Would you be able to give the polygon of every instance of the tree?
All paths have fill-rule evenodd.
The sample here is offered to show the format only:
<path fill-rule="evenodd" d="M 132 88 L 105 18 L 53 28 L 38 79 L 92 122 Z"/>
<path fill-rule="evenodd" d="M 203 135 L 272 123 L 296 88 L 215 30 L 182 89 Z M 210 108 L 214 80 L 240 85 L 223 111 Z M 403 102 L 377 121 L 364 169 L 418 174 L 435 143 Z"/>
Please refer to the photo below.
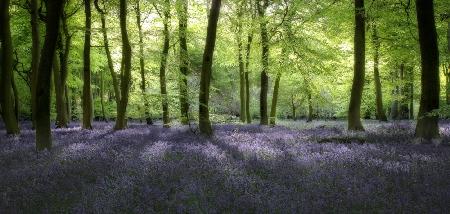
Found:
<path fill-rule="evenodd" d="M 421 84 L 422 90 L 418 119 L 415 132 L 415 136 L 419 138 L 423 138 L 428 140 L 439 137 L 438 117 L 436 114 L 432 114 L 433 110 L 439 109 L 439 95 L 440 91 L 439 70 L 439 56 L 437 40 L 437 35 L 434 17 L 434 0 L 416 0 L 416 8 L 418 27 L 421 58 Z"/>
<path fill-rule="evenodd" d="M 375 21 L 373 21 L 372 24 L 372 41 L 374 49 L 374 53 L 373 57 L 374 61 L 374 82 L 375 86 L 376 102 L 376 119 L 380 120 L 381 121 L 387 121 L 387 118 L 384 110 L 383 103 L 381 85 L 381 83 L 379 71 L 379 57 L 380 41 L 378 35 L 377 27 Z"/>
<path fill-rule="evenodd" d="M 117 113 L 116 123 L 114 129 L 117 130 L 126 129 L 127 125 L 126 111 L 128 103 L 131 77 L 131 64 L 132 52 L 131 47 L 128 36 L 127 27 L 127 0 L 120 0 L 120 25 L 122 41 L 122 69 L 121 85 L 120 83 L 121 89 L 121 98 L 118 106 Z"/>
<path fill-rule="evenodd" d="M 260 125 L 268 125 L 267 106 L 268 80 L 269 80 L 268 76 L 269 56 L 269 39 L 267 29 L 267 21 L 265 15 L 266 10 L 268 6 L 269 2 L 268 0 L 257 0 L 257 9 L 260 21 L 261 46 L 261 61 L 262 69 L 261 76 L 260 107 Z"/>
<path fill-rule="evenodd" d="M 106 13 L 105 9 L 101 9 L 98 3 L 98 0 L 95 0 L 94 3 L 96 10 L 100 13 L 101 25 L 104 46 L 107 59 L 108 69 L 109 69 L 112 80 L 114 92 L 114 95 L 116 103 L 117 109 L 119 106 L 119 104 L 121 97 L 117 76 L 114 70 L 113 59 L 112 61 L 111 52 L 109 47 L 108 32 L 107 34 L 106 19 Z"/>
<path fill-rule="evenodd" d="M 14 83 L 13 74 L 13 50 L 11 34 L 10 23 L 10 17 L 9 10 L 10 0 L 3 0 L 0 3 L 0 25 L 1 57 L 0 74 L 1 72 L 0 87 L 0 103 L 2 111 L 2 116 L 4 121 L 7 134 L 19 134 L 20 132 L 18 121 L 14 108 L 17 103 L 14 103 L 12 91 Z M 17 97 L 17 93 L 13 96 Z"/>
<path fill-rule="evenodd" d="M 38 69 L 39 69 L 40 46 L 40 34 L 39 19 L 38 4 L 38 0 L 31 0 L 29 5 L 30 9 L 31 21 L 30 19 L 32 34 L 32 47 L 31 52 L 32 56 L 31 67 L 31 106 L 32 122 L 34 128 L 35 126 L 35 119 L 36 109 L 35 102 L 36 104 L 35 94 Z"/>
<path fill-rule="evenodd" d="M 51 149 L 52 145 L 50 123 L 50 90 L 52 69 L 56 48 L 56 43 L 58 39 L 59 27 L 59 23 L 63 7 L 63 1 L 55 0 L 47 0 L 47 11 L 46 34 L 43 48 L 40 55 L 41 55 L 38 72 L 37 79 L 36 92 L 35 90 L 36 104 L 36 146 L 37 150 Z"/>
<path fill-rule="evenodd" d="M 278 72 L 277 76 L 276 76 L 273 93 L 271 106 L 270 117 L 270 125 L 274 126 L 276 121 L 277 103 L 278 101 L 279 87 L 281 76 L 281 72 Z"/>
<path fill-rule="evenodd" d="M 170 38 L 169 39 L 170 9 L 170 0 L 164 0 L 163 17 L 163 26 L 164 24 L 163 31 L 163 37 L 164 35 L 163 43 L 163 47 L 161 55 L 160 70 L 160 91 L 162 100 L 163 120 L 163 126 L 165 127 L 169 127 L 170 120 L 169 115 L 168 95 L 167 93 L 166 78 L 167 58 L 168 58 Z"/>
<path fill-rule="evenodd" d="M 361 102 L 362 95 L 364 83 L 365 73 L 365 17 L 364 0 L 355 0 L 355 24 L 354 47 L 354 75 L 351 93 L 348 115 L 348 130 L 364 130 L 362 125 L 360 116 Z"/>
<path fill-rule="evenodd" d="M 61 18 L 61 22 L 62 28 L 60 26 L 59 40 L 58 38 L 57 46 L 59 50 L 59 62 L 54 65 L 59 64 L 55 70 L 54 75 L 56 102 L 56 110 L 57 114 L 56 119 L 56 124 L 57 128 L 67 128 L 69 120 L 68 100 L 67 89 L 68 67 L 68 61 L 70 53 L 71 47 L 71 43 L 73 34 L 70 33 L 68 27 L 67 20 L 77 12 L 78 8 L 74 10 L 67 13 L 63 8 L 63 13 Z M 64 8 L 68 8 L 69 1 L 65 1 Z"/>
<path fill-rule="evenodd" d="M 243 9 L 241 5 L 238 6 L 237 16 L 237 20 L 238 24 L 237 29 L 237 37 L 238 53 L 239 75 L 239 81 L 240 85 L 239 89 L 240 99 L 240 121 L 245 123 L 246 119 L 246 102 L 247 96 L 246 98 L 245 75 L 243 54 L 242 33 L 243 29 L 242 23 Z"/>
<path fill-rule="evenodd" d="M 179 37 L 180 47 L 179 51 L 180 67 L 179 93 L 180 98 L 180 103 L 181 123 L 186 126 L 189 122 L 189 103 L 187 79 L 188 75 L 189 63 L 189 58 L 187 44 L 187 26 L 188 16 L 187 12 L 188 8 L 188 0 L 178 0 L 177 9 L 178 18 L 179 22 Z"/>
<path fill-rule="evenodd" d="M 200 88 L 199 99 L 199 124 L 200 132 L 208 136 L 212 135 L 212 129 L 210 120 L 209 115 L 209 94 L 211 75 L 212 66 L 213 60 L 213 55 L 215 47 L 217 27 L 218 20 L 220 12 L 221 0 L 212 0 L 212 4 L 210 10 L 208 21 L 207 33 L 204 51 L 203 58 L 202 68 L 201 73 Z"/>
<path fill-rule="evenodd" d="M 249 75 L 250 55 L 251 49 L 251 45 L 253 38 L 253 32 L 250 32 L 247 39 L 246 55 L 245 72 L 244 76 L 245 80 L 245 95 L 246 99 L 245 100 L 246 120 L 246 121 L 249 125 L 252 121 L 250 110 L 250 94 Z"/>
<path fill-rule="evenodd" d="M 141 92 L 144 103 L 144 114 L 146 121 L 147 124 L 149 125 L 153 124 L 151 117 L 150 118 L 149 107 L 150 107 L 148 99 L 146 93 L 145 64 L 144 57 L 144 52 L 143 35 L 141 23 L 141 17 L 140 2 L 141 1 L 137 0 L 136 5 L 136 11 L 135 9 L 136 15 L 136 20 L 138 29 L 139 37 L 139 59 L 140 65 L 141 85 Z"/>
<path fill-rule="evenodd" d="M 83 120 L 82 127 L 85 129 L 92 129 L 92 125 L 93 111 L 92 103 L 91 80 L 91 62 L 90 55 L 91 49 L 90 51 L 91 45 L 91 0 L 84 0 L 85 12 L 85 30 L 83 62 L 84 67 L 83 72 L 83 97 L 82 95 L 83 102 L 82 104 L 83 108 Z"/>

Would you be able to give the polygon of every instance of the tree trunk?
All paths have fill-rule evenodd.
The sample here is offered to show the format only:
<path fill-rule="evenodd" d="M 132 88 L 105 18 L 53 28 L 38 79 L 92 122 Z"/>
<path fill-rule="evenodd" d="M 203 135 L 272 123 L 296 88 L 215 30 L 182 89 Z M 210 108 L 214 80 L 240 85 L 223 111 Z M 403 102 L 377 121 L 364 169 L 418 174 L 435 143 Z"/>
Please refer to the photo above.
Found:
<path fill-rule="evenodd" d="M 392 80 L 394 87 L 393 91 L 392 89 L 392 94 L 394 98 L 391 104 L 390 117 L 394 120 L 398 120 L 399 118 L 399 101 L 400 91 L 398 83 L 399 79 L 399 75 L 397 70 L 395 70 L 392 77 Z"/>
<path fill-rule="evenodd" d="M 31 52 L 32 56 L 31 69 L 31 105 L 32 123 L 32 127 L 35 128 L 35 122 L 36 108 L 35 103 L 36 105 L 35 93 L 36 89 L 37 73 L 39 68 L 40 46 L 40 36 L 39 19 L 38 4 L 38 0 L 31 0 L 30 3 L 31 26 L 32 36 L 32 48 Z"/>
<path fill-rule="evenodd" d="M 249 76 L 249 69 L 250 61 L 251 45 L 253 38 L 253 33 L 250 33 L 248 36 L 247 42 L 246 55 L 245 74 L 244 73 L 245 83 L 245 95 L 246 99 L 245 99 L 246 119 L 246 121 L 249 125 L 252 121 L 250 110 L 250 95 Z"/>
<path fill-rule="evenodd" d="M 414 118 L 414 69 L 415 68 L 411 67 L 409 75 L 409 85 L 408 83 L 409 89 L 409 119 L 413 120 Z"/>
<path fill-rule="evenodd" d="M 179 55 L 180 59 L 180 76 L 179 84 L 180 102 L 181 124 L 185 125 L 189 124 L 189 119 L 188 84 L 187 80 L 188 74 L 189 62 L 189 58 L 187 46 L 187 26 L 188 16 L 187 12 L 188 8 L 188 4 L 187 0 L 179 0 L 178 4 L 179 4 L 177 8 L 179 8 L 177 12 L 179 21 L 179 31 L 180 51 Z"/>
<path fill-rule="evenodd" d="M 55 89 L 56 105 L 56 128 L 66 128 L 67 126 L 67 120 L 63 119 L 66 115 L 66 111 L 65 113 L 66 108 L 64 103 L 64 101 L 65 103 L 63 86 L 61 82 L 61 68 L 58 60 L 58 56 L 56 54 L 53 61 L 53 77 Z"/>
<path fill-rule="evenodd" d="M 269 41 L 267 29 L 267 22 L 265 16 L 266 9 L 268 6 L 268 0 L 259 0 L 257 4 L 258 14 L 260 18 L 261 43 L 262 50 L 261 59 L 262 68 L 261 77 L 260 105 L 260 125 L 268 125 L 267 108 L 267 104 L 268 82 L 268 77 L 267 72 L 268 74 L 269 56 Z"/>
<path fill-rule="evenodd" d="M 277 106 L 279 90 L 279 84 L 281 77 L 281 72 L 277 72 L 279 73 L 277 74 L 274 86 L 272 99 L 270 115 L 270 125 L 274 126 L 276 124 L 277 110 Z"/>
<path fill-rule="evenodd" d="M 121 80 L 121 97 L 117 112 L 116 124 L 115 125 L 115 130 L 121 130 L 127 128 L 126 108 L 127 110 L 129 92 L 131 76 L 131 64 L 132 52 L 131 47 L 128 36 L 127 27 L 127 0 L 120 0 L 120 24 L 122 40 L 122 66 L 123 68 L 121 73 L 123 73 Z"/>
<path fill-rule="evenodd" d="M 20 106 L 19 99 L 19 95 L 17 87 L 15 82 L 14 73 L 12 73 L 11 80 L 11 85 L 13 93 L 14 103 L 14 115 L 17 122 L 19 121 Z"/>
<path fill-rule="evenodd" d="M 67 99 L 65 98 L 66 94 L 67 86 L 66 84 L 68 75 L 68 62 L 71 46 L 71 39 L 72 35 L 70 35 L 67 23 L 67 17 L 62 16 L 62 28 L 63 34 L 59 35 L 60 39 L 58 40 L 60 43 L 60 51 L 59 55 L 60 61 L 60 74 L 55 82 L 55 86 L 59 92 L 56 92 L 57 97 L 56 102 L 57 100 L 57 126 L 60 128 L 64 128 L 68 127 L 69 118 L 68 103 Z M 55 79 L 57 76 L 55 74 Z"/>
<path fill-rule="evenodd" d="M 91 62 L 90 63 L 91 30 L 91 0 L 84 0 L 85 12 L 85 33 L 84 50 L 84 54 L 83 85 L 83 97 L 82 95 L 83 100 L 82 104 L 83 108 L 83 118 L 82 129 L 92 129 L 93 108 L 92 103 L 91 80 L 91 72 L 90 68 Z"/>
<path fill-rule="evenodd" d="M 37 150 L 51 149 L 52 145 L 50 123 L 50 96 L 51 98 L 50 90 L 51 84 L 52 66 L 55 55 L 56 47 L 56 43 L 58 39 L 59 27 L 59 23 L 62 12 L 63 5 L 63 1 L 55 0 L 47 0 L 47 13 L 46 34 L 43 48 L 40 55 L 41 57 L 37 77 L 37 82 L 35 95 L 36 99 L 36 146 Z"/>
<path fill-rule="evenodd" d="M 112 79 L 114 91 L 115 101 L 117 106 L 117 110 L 119 107 L 119 102 L 121 98 L 118 79 L 116 74 L 114 70 L 114 67 L 109 47 L 109 43 L 106 25 L 106 20 L 105 16 L 106 12 L 102 10 L 98 4 L 98 0 L 95 0 L 94 3 L 96 10 L 100 13 L 101 25 L 102 32 L 103 36 L 103 40 L 108 64 L 109 71 Z"/>
<path fill-rule="evenodd" d="M 100 96 L 99 94 L 100 98 L 101 107 L 102 117 L 102 121 L 107 121 L 106 116 L 104 104 L 104 72 L 102 68 L 100 71 Z"/>
<path fill-rule="evenodd" d="M 242 34 L 242 20 L 241 22 L 242 16 L 242 8 L 240 8 L 237 15 L 238 23 L 237 39 L 238 51 L 239 76 L 239 81 L 240 107 L 240 121 L 245 123 L 246 119 L 246 108 L 245 110 L 246 105 L 246 101 L 245 82 L 245 74 L 243 57 L 243 53 Z"/>
<path fill-rule="evenodd" d="M 446 101 L 447 105 L 450 105 L 450 18 L 448 18 L 447 36 L 447 64 L 446 71 L 447 69 L 446 76 Z"/>
<path fill-rule="evenodd" d="M 212 130 L 211 123 L 209 117 L 209 92 L 212 69 L 213 57 L 215 47 L 217 27 L 218 20 L 220 12 L 221 0 L 212 0 L 212 3 L 208 20 L 207 35 L 206 39 L 202 65 L 200 86 L 199 101 L 199 124 L 200 132 L 208 136 L 212 135 Z"/>
<path fill-rule="evenodd" d="M 376 119 L 380 121 L 387 121 L 387 119 L 383 105 L 383 103 L 380 77 L 379 70 L 379 56 L 380 42 L 378 36 L 376 23 L 373 24 L 372 40 L 374 48 L 374 80 L 376 96 Z"/>
<path fill-rule="evenodd" d="M 430 139 L 439 137 L 438 116 L 436 115 L 430 115 L 431 112 L 439 108 L 439 93 L 440 89 L 439 74 L 439 55 L 437 41 L 437 36 L 434 15 L 433 0 L 416 0 L 416 6 L 419 34 L 419 39 L 421 54 L 421 81 L 422 93 L 421 95 L 419 112 L 415 135 L 416 137 L 421 138 Z"/>
<path fill-rule="evenodd" d="M 308 91 L 308 113 L 307 122 L 312 122 L 313 118 L 313 112 L 312 99 L 312 95 L 310 91 Z"/>
<path fill-rule="evenodd" d="M 364 0 L 355 0 L 355 24 L 354 47 L 354 75 L 351 93 L 348 115 L 348 130 L 364 130 L 361 121 L 360 115 L 361 101 L 364 83 L 365 73 L 365 17 Z"/>
<path fill-rule="evenodd" d="M 296 108 L 294 100 L 294 95 L 291 95 L 291 100 L 292 114 L 292 118 L 295 122 L 296 118 Z"/>
<path fill-rule="evenodd" d="M 409 94 L 410 90 L 409 85 L 409 78 L 407 78 L 407 67 L 403 64 L 402 63 L 400 71 L 401 87 L 401 96 L 402 98 L 400 104 L 400 119 L 409 119 L 409 100 L 410 96 Z"/>
<path fill-rule="evenodd" d="M 17 119 L 15 115 L 13 96 L 12 90 L 13 72 L 12 74 L 13 66 L 13 51 L 11 35 L 10 22 L 10 17 L 9 10 L 10 0 L 2 0 L 0 3 L 0 30 L 1 52 L 1 62 L 0 69 L 1 75 L 0 102 L 2 109 L 2 115 L 6 130 L 8 134 L 19 134 L 20 131 Z"/>
<path fill-rule="evenodd" d="M 169 0 L 165 0 L 164 5 L 164 18 L 163 22 L 164 27 L 163 32 L 164 37 L 163 48 L 161 56 L 160 69 L 160 89 L 162 101 L 163 119 L 163 126 L 165 127 L 169 127 L 170 125 L 168 99 L 166 81 L 166 73 L 167 61 L 169 49 L 169 43 L 170 39 L 169 36 L 169 32 L 170 6 L 170 2 Z"/>
<path fill-rule="evenodd" d="M 153 124 L 149 111 L 150 106 L 149 103 L 146 93 L 146 88 L 145 69 L 144 52 L 143 35 L 141 23 L 140 1 L 138 0 L 136 3 L 136 20 L 138 29 L 139 37 L 139 58 L 140 66 L 141 86 L 141 94 L 143 99 L 144 105 L 144 116 L 146 120 L 146 123 L 149 125 Z"/>

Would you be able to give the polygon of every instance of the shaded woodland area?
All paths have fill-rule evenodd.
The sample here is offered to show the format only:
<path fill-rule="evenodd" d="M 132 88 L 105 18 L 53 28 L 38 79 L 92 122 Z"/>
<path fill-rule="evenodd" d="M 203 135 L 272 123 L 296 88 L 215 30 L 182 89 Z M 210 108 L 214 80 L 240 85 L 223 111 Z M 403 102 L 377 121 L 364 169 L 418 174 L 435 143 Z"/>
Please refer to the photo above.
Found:
<path fill-rule="evenodd" d="M 450 4 L 447 0 L 119 0 L 0 0 L 0 171 L 0 192 L 4 193 L 0 211 L 143 213 L 154 212 L 352 212 L 372 211 L 441 212 L 450 209 L 449 157 L 450 153 Z M 30 200 L 20 195 L 30 195 Z"/>

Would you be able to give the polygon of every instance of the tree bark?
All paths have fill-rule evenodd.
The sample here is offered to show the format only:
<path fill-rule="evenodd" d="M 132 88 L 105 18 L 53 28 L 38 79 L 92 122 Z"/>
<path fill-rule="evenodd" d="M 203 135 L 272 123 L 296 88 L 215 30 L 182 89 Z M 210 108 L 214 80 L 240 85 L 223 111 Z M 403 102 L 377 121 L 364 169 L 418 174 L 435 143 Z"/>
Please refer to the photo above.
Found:
<path fill-rule="evenodd" d="M 120 23 L 122 42 L 122 68 L 123 68 L 121 73 L 123 73 L 121 80 L 121 97 L 117 112 L 116 124 L 114 130 L 121 130 L 127 128 L 126 108 L 127 109 L 130 84 L 131 76 L 131 64 L 132 52 L 131 47 L 128 36 L 127 27 L 127 0 L 120 0 Z"/>
<path fill-rule="evenodd" d="M 37 73 L 39 68 L 40 46 L 40 34 L 39 19 L 38 4 L 38 0 L 30 0 L 31 29 L 32 33 L 32 47 L 31 52 L 32 56 L 31 69 L 31 105 L 32 123 L 32 127 L 35 128 L 36 123 L 35 125 L 36 105 L 35 107 L 36 101 L 35 96 L 37 77 Z"/>
<path fill-rule="evenodd" d="M 179 84 L 180 102 L 181 124 L 185 125 L 189 124 L 189 109 L 188 82 L 187 82 L 189 63 L 189 58 L 187 44 L 187 26 L 188 16 L 187 12 L 188 8 L 188 0 L 178 0 L 178 10 L 177 10 L 179 22 L 179 33 L 180 51 L 179 55 L 180 59 L 180 77 Z"/>
<path fill-rule="evenodd" d="M 83 101 L 82 105 L 83 114 L 83 118 L 82 129 L 92 129 L 93 108 L 92 103 L 91 80 L 91 67 L 90 69 L 91 64 L 90 60 L 91 32 L 91 0 L 84 0 L 85 12 L 85 30 L 84 53 L 84 58 L 83 63 L 84 61 L 83 78 L 83 97 L 82 95 Z"/>
<path fill-rule="evenodd" d="M 257 8 L 260 21 L 261 45 L 262 49 L 261 58 L 262 69 L 261 76 L 261 80 L 260 103 L 260 125 L 268 125 L 267 108 L 268 79 L 269 79 L 267 73 L 268 73 L 269 57 L 269 41 L 267 29 L 267 23 L 265 15 L 266 10 L 268 6 L 268 0 L 259 0 L 257 4 Z"/>
<path fill-rule="evenodd" d="M 307 97 L 308 99 L 308 113 L 307 122 L 312 122 L 313 118 L 313 111 L 312 100 L 312 96 L 311 91 L 308 91 Z"/>
<path fill-rule="evenodd" d="M 246 99 L 245 100 L 246 120 L 246 121 L 249 125 L 252 121 L 250 110 L 250 95 L 249 76 L 249 69 L 250 61 L 251 45 L 253 38 L 253 33 L 250 33 L 248 36 L 247 42 L 246 53 L 246 57 L 245 72 L 244 76 L 245 80 L 245 95 Z"/>
<path fill-rule="evenodd" d="M 146 120 L 146 123 L 149 125 L 153 124 L 153 122 L 150 115 L 149 109 L 150 107 L 147 95 L 146 94 L 146 88 L 145 69 L 144 52 L 143 35 L 141 23 L 140 1 L 138 0 L 136 3 L 136 20 L 138 29 L 139 37 L 139 58 L 140 66 L 141 86 L 141 94 L 143 99 L 144 105 L 144 116 Z"/>
<path fill-rule="evenodd" d="M 410 93 L 409 82 L 409 78 L 406 77 L 408 76 L 407 69 L 407 65 L 406 67 L 403 63 L 401 66 L 400 72 L 401 86 L 401 96 L 402 98 L 400 104 L 400 119 L 409 119 L 409 100 L 410 96 L 409 91 Z"/>
<path fill-rule="evenodd" d="M 36 99 L 36 146 L 37 150 L 51 149 L 52 145 L 50 123 L 50 90 L 51 84 L 52 66 L 55 55 L 56 47 L 56 43 L 58 39 L 59 27 L 59 23 L 62 12 L 63 5 L 63 1 L 55 0 L 47 0 L 47 13 L 46 34 L 43 48 L 40 55 L 41 56 L 37 78 L 37 82 L 35 95 Z"/>
<path fill-rule="evenodd" d="M 246 108 L 245 110 L 246 105 L 246 101 L 245 80 L 245 72 L 243 54 L 242 33 L 242 8 L 240 8 L 237 15 L 238 23 L 237 37 L 238 53 L 239 74 L 239 81 L 240 107 L 240 119 L 241 123 L 246 121 Z"/>
<path fill-rule="evenodd" d="M 102 121 L 107 121 L 106 116 L 104 104 L 104 72 L 102 68 L 100 71 L 100 96 L 99 94 L 100 98 L 101 107 L 102 117 Z"/>
<path fill-rule="evenodd" d="M 279 90 L 279 85 L 281 77 L 281 72 L 279 72 L 276 77 L 273 93 L 271 106 L 270 117 L 270 125 L 274 126 L 276 124 L 277 110 L 277 106 Z"/>
<path fill-rule="evenodd" d="M 164 39 L 160 65 L 160 91 L 162 100 L 163 122 L 163 126 L 165 127 L 169 127 L 170 125 L 169 110 L 168 102 L 168 98 L 166 82 L 166 73 L 167 61 L 169 49 L 169 44 L 170 40 L 169 36 L 170 6 L 170 2 L 169 0 L 165 0 L 164 5 L 163 23 L 164 27 L 163 31 Z"/>
<path fill-rule="evenodd" d="M 392 74 L 392 80 L 394 87 L 393 91 L 392 89 L 392 94 L 394 98 L 392 101 L 391 106 L 390 115 L 391 119 L 396 120 L 400 119 L 399 118 L 399 102 L 398 98 L 400 95 L 400 91 L 398 83 L 399 81 L 399 73 L 396 69 Z"/>
<path fill-rule="evenodd" d="M 376 23 L 373 24 L 372 33 L 372 40 L 374 48 L 374 79 L 376 98 L 376 119 L 380 121 L 387 121 L 387 119 L 383 105 L 382 92 L 381 87 L 382 87 L 380 78 L 379 69 L 379 55 L 380 43 L 378 35 Z"/>
<path fill-rule="evenodd" d="M 116 74 L 114 70 L 114 67 L 109 47 L 109 43 L 106 24 L 106 12 L 100 8 L 98 4 L 98 0 L 95 0 L 94 3 L 96 10 L 100 13 L 101 25 L 101 26 L 103 37 L 104 46 L 108 64 L 109 71 L 112 79 L 114 91 L 115 100 L 117 107 L 118 109 L 119 107 L 119 102 L 121 98 L 118 79 Z"/>
<path fill-rule="evenodd" d="M 213 57 L 215 46 L 216 39 L 217 25 L 219 17 L 221 4 L 221 0 L 212 0 L 212 3 L 208 20 L 207 34 L 206 39 L 202 65 L 200 85 L 199 102 L 199 124 L 200 132 L 208 136 L 212 135 L 212 130 L 211 123 L 209 117 L 209 94 L 210 84 L 212 69 Z"/>
<path fill-rule="evenodd" d="M 421 51 L 421 83 L 422 91 L 417 125 L 416 126 L 415 136 L 419 138 L 431 139 L 439 137 L 438 116 L 434 114 L 429 115 L 432 111 L 439 108 L 439 94 L 440 90 L 439 73 L 439 57 L 436 28 L 434 17 L 434 6 L 432 0 L 416 0 L 416 8 L 418 25 L 420 49 Z"/>
<path fill-rule="evenodd" d="M 447 105 L 450 105 L 450 18 L 449 16 L 447 23 L 448 23 L 447 32 L 447 56 L 446 79 L 446 101 Z"/>
<path fill-rule="evenodd" d="M 1 74 L 0 95 L 0 102 L 2 109 L 2 115 L 6 130 L 8 134 L 19 134 L 20 131 L 14 108 L 12 81 L 14 81 L 13 76 L 13 49 L 11 36 L 10 21 L 10 17 L 9 10 L 10 0 L 2 0 L 0 3 L 0 30 L 1 52 L 1 61 L 0 70 Z"/>
<path fill-rule="evenodd" d="M 296 108 L 294 100 L 294 96 L 292 93 L 291 97 L 291 101 L 292 113 L 292 118 L 295 122 L 296 118 Z"/>
<path fill-rule="evenodd" d="M 351 93 L 348 115 L 348 130 L 364 130 L 361 121 L 360 115 L 361 101 L 364 83 L 365 73 L 365 17 L 364 0 L 355 0 L 355 24 L 354 47 L 354 75 Z"/>

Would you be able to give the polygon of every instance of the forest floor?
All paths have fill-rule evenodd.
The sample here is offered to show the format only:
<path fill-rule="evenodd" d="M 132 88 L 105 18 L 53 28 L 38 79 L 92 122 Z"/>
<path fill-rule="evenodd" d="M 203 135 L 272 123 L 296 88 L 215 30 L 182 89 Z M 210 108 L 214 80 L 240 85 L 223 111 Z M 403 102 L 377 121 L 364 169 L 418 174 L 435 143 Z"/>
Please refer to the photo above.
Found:
<path fill-rule="evenodd" d="M 215 126 L 215 138 L 209 139 L 199 136 L 186 127 L 177 126 L 167 129 L 161 127 L 132 123 L 127 130 L 112 132 L 113 123 L 94 123 L 94 131 L 82 130 L 78 127 L 66 129 L 53 130 L 54 147 L 51 152 L 35 153 L 34 134 L 28 123 L 22 125 L 22 134 L 18 137 L 6 137 L 3 125 L 0 127 L 0 213 L 60 212 L 81 213 L 136 213 L 167 212 L 185 213 L 250 212 L 265 213 L 358 212 L 367 211 L 413 213 L 445 213 L 450 211 L 450 147 L 439 145 L 414 145 L 413 140 L 414 123 L 407 121 L 381 123 L 373 121 L 365 121 L 366 132 L 347 132 L 343 121 L 317 121 L 313 123 L 281 121 L 281 125 L 272 128 L 255 125 L 224 124 Z M 441 122 L 440 127 L 444 142 L 448 142 L 450 135 L 450 122 Z"/>

